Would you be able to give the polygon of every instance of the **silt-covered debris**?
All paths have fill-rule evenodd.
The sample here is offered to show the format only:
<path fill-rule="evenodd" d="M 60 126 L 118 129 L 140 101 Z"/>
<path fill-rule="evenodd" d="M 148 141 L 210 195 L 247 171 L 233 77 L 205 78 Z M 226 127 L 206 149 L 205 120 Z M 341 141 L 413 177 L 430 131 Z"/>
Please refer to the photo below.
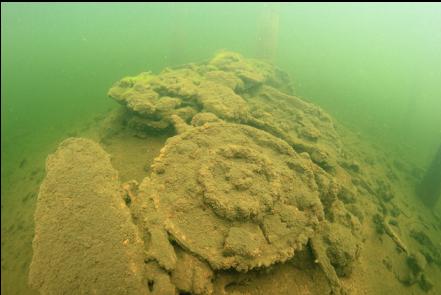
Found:
<path fill-rule="evenodd" d="M 222 282 L 251 277 L 280 265 L 308 259 L 318 266 L 332 294 L 345 294 L 349 291 L 340 282 L 340 277 L 350 277 L 356 267 L 363 245 L 362 225 L 365 220 L 358 196 L 371 195 L 380 210 L 375 226 L 402 248 L 413 270 L 412 274 L 424 288 L 430 289 L 430 281 L 423 273 L 424 258 L 411 252 L 385 219 L 398 209 L 393 200 L 394 192 L 386 182 L 372 180 L 352 158 L 352 154 L 343 148 L 337 129 L 330 116 L 320 108 L 294 95 L 288 75 L 265 61 L 244 58 L 238 53 L 222 51 L 208 61 L 166 69 L 158 74 L 147 72 L 117 81 L 109 91 L 109 96 L 122 104 L 125 111 L 116 122 L 125 126 L 119 132 L 130 131 L 140 136 L 153 133 L 171 134 L 144 179 L 139 183 L 134 180 L 120 185 L 107 156 L 96 143 L 83 139 L 69 139 L 60 146 L 56 154 L 49 158 L 46 180 L 42 186 L 35 218 L 36 222 L 35 252 L 30 276 L 32 285 L 43 293 L 48 293 L 59 285 L 74 287 L 84 281 L 83 289 L 86 293 L 98 290 L 112 290 L 111 295 L 124 289 L 127 294 L 171 294 L 186 293 L 197 294 L 228 293 Z M 83 267 L 93 270 L 92 275 L 84 276 L 80 271 Z M 101 279 L 111 281 L 110 285 L 103 286 Z M 101 274 L 93 283 L 95 273 Z M 45 267 L 50 260 L 52 268 Z M 69 254 L 67 260 L 59 259 Z"/>

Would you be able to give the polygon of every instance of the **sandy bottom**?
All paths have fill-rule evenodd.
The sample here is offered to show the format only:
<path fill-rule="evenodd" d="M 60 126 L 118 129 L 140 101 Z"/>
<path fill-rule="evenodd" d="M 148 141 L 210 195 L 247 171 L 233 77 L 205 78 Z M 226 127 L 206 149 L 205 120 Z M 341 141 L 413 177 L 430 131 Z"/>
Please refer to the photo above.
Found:
<path fill-rule="evenodd" d="M 7 183 L 2 185 L 1 234 L 1 290 L 3 294 L 35 294 L 27 285 L 29 264 L 32 257 L 32 243 L 34 227 L 33 218 L 39 186 L 44 176 L 44 162 L 47 155 L 52 152 L 56 143 L 52 143 L 47 149 L 27 156 L 17 163 L 17 167 L 7 178 Z M 425 273 L 433 284 L 433 288 L 427 293 L 416 283 L 410 286 L 403 285 L 396 277 L 407 269 L 406 256 L 398 250 L 395 242 L 387 235 L 377 233 L 372 218 L 378 209 L 372 199 L 359 199 L 359 203 L 363 206 L 364 219 L 362 231 L 364 235 L 361 254 L 350 277 L 341 280 L 342 284 L 353 294 L 441 294 L 441 268 L 433 263 L 426 266 Z M 353 149 L 360 158 L 371 158 L 375 164 L 365 167 L 361 165 L 364 174 L 373 177 L 383 177 L 389 173 L 393 174 L 391 184 L 395 192 L 394 204 L 402 212 L 395 218 L 397 223 L 393 227 L 394 231 L 411 251 L 421 251 L 421 245 L 408 234 L 413 230 L 423 231 L 429 236 L 436 246 L 441 248 L 441 221 L 440 214 L 434 212 L 441 212 L 440 205 L 431 211 L 420 204 L 413 192 L 414 180 L 401 170 L 390 155 L 380 152 L 381 148 L 370 144 L 367 140 L 344 130 L 342 141 Z M 318 267 L 312 263 L 294 263 L 290 261 L 283 264 L 276 265 L 264 271 L 254 271 L 245 276 L 226 272 L 221 275 L 227 293 L 237 291 L 242 294 L 325 294 L 328 290 L 326 279 Z M 130 133 L 116 132 L 103 140 L 96 124 L 86 124 L 89 128 L 83 128 L 69 132 L 66 136 L 81 136 L 98 141 L 111 156 L 114 168 L 118 170 L 122 182 L 133 179 L 140 181 L 150 173 L 150 165 L 166 141 L 167 136 L 152 135 L 144 138 L 140 138 Z M 95 123 L 105 119 L 95 118 Z M 311 255 L 307 250 L 302 255 Z"/>

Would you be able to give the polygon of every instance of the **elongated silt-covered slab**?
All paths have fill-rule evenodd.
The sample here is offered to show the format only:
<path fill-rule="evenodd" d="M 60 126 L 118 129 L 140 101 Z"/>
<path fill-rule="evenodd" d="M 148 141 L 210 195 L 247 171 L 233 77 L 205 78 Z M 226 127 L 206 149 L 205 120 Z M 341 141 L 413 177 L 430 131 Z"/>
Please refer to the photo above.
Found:
<path fill-rule="evenodd" d="M 48 157 L 46 165 L 47 176 L 41 186 L 35 216 L 35 235 L 33 243 L 33 257 L 30 269 L 30 283 L 33 288 L 37 289 L 43 294 L 143 294 L 147 292 L 142 284 L 143 261 L 142 250 L 142 242 L 131 219 L 130 214 L 119 194 L 118 172 L 111 166 L 109 155 L 96 143 L 88 139 L 70 138 L 60 144 L 56 152 Z"/>

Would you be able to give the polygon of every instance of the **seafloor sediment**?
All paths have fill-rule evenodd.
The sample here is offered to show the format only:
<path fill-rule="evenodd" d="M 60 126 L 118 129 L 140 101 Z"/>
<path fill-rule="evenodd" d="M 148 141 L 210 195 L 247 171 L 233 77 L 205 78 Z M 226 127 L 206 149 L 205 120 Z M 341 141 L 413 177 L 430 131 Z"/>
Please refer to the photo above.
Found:
<path fill-rule="evenodd" d="M 267 62 L 245 58 L 235 52 L 221 52 L 208 61 L 165 70 L 158 74 L 146 73 L 121 79 L 109 90 L 109 95 L 123 106 L 97 123 L 98 134 L 95 138 L 112 157 L 112 164 L 119 172 L 120 178 L 109 162 L 109 157 L 97 144 L 84 139 L 67 139 L 47 161 L 47 173 L 38 197 L 35 221 L 34 255 L 30 271 L 31 285 L 43 294 L 55 293 L 65 286 L 63 293 L 76 294 L 80 285 L 85 292 L 100 294 L 239 294 L 372 294 L 371 290 L 411 290 L 415 292 L 430 292 L 439 287 L 434 280 L 441 272 L 441 246 L 427 233 L 441 230 L 440 221 L 436 215 L 409 226 L 413 222 L 408 203 L 397 195 L 418 179 L 420 173 L 405 163 L 397 162 L 390 167 L 377 151 L 350 144 L 356 137 L 343 128 L 339 130 L 330 115 L 318 107 L 294 95 L 288 75 Z M 149 139 L 153 135 L 168 138 L 151 166 L 147 165 L 145 151 L 135 149 L 128 138 Z M 385 274 L 385 281 L 374 287 L 375 270 Z"/>

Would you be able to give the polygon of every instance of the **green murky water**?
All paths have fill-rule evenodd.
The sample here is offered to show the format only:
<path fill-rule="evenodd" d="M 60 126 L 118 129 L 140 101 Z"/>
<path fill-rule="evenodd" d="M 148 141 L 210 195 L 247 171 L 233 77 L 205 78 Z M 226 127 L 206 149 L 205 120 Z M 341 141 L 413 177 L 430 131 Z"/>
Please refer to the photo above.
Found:
<path fill-rule="evenodd" d="M 25 294 L 33 292 L 27 287 L 27 275 L 32 252 L 33 216 L 38 188 L 44 176 L 44 160 L 66 136 L 80 134 L 93 127 L 98 117 L 119 106 L 106 96 L 108 89 L 123 76 L 135 75 L 147 70 L 157 73 L 166 67 L 207 60 L 222 48 L 237 52 L 247 57 L 268 59 L 291 76 L 296 95 L 323 108 L 338 122 L 383 152 L 398 158 L 424 171 L 429 165 L 441 143 L 441 4 L 166 4 L 23 4 L 1 3 L 1 130 L 2 276 L 1 289 L 7 294 Z M 428 272 L 434 282 L 441 271 L 432 265 Z M 431 239 L 438 240 L 439 228 L 429 233 Z M 441 292 L 439 283 L 431 292 Z M 421 207 L 413 195 L 415 203 L 416 210 Z M 393 169 L 399 173 L 401 168 L 397 164 Z M 415 286 L 413 292 L 422 292 Z"/>

